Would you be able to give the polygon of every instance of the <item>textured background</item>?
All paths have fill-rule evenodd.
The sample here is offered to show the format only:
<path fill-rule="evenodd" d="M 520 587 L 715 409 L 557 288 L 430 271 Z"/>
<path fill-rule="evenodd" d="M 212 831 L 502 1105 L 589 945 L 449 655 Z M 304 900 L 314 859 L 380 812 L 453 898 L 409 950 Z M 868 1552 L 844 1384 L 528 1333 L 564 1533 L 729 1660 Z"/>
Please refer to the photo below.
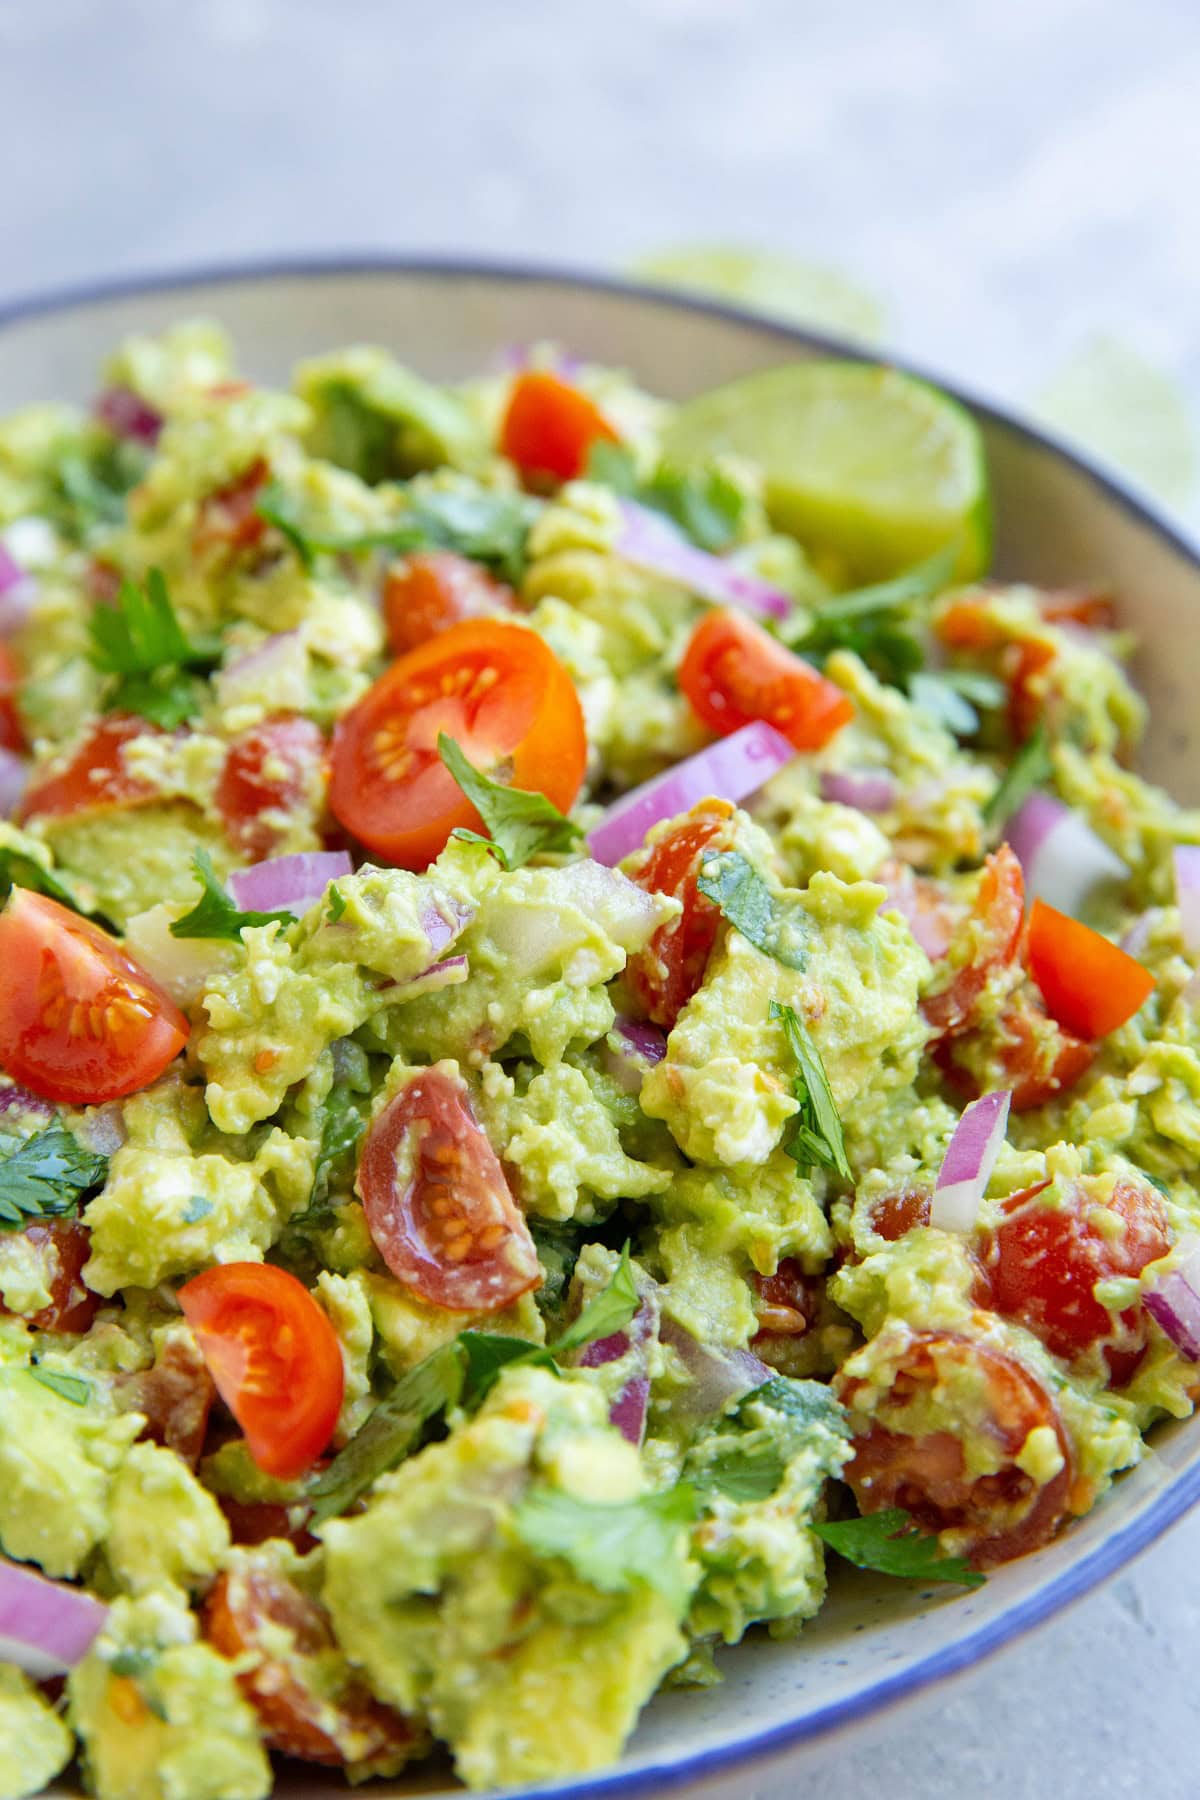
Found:
<path fill-rule="evenodd" d="M 1150 483 L 1192 523 L 1198 518 L 1190 441 L 1200 408 L 1200 8 L 1184 0 L 843 0 L 835 7 L 804 0 L 495 0 L 415 6 L 396 0 L 0 0 L 0 300 L 58 283 L 214 259 L 343 248 L 475 252 L 621 268 L 670 244 L 701 241 L 765 246 L 838 271 L 878 305 L 885 342 L 988 393 L 1051 415 Z M 911 1714 L 900 1713 L 824 1780 L 841 1800 L 958 1800 L 963 1793 L 1096 1800 L 1136 1794 L 1194 1800 L 1200 1701 L 1190 1657 L 1200 1646 L 1200 1518 L 1182 1527 L 1107 1590 Z M 752 1786 L 754 1800 L 794 1794 L 796 1780 Z"/>

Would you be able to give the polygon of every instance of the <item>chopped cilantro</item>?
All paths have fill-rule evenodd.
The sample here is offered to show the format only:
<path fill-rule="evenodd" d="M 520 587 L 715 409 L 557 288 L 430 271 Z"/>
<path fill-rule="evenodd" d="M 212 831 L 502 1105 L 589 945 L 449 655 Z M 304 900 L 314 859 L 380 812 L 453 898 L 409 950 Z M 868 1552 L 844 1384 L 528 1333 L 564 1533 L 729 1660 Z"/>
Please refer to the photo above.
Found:
<path fill-rule="evenodd" d="M 623 1248 L 618 1266 L 610 1282 L 585 1305 L 576 1320 L 551 1346 L 552 1354 L 560 1356 L 620 1331 L 632 1321 L 640 1303 L 630 1256 L 630 1247 L 627 1241 Z"/>
<path fill-rule="evenodd" d="M 846 1153 L 842 1124 L 819 1053 L 802 1018 L 791 1006 L 771 1001 L 769 1017 L 781 1021 L 796 1063 L 793 1091 L 801 1109 L 793 1122 L 787 1152 L 804 1169 L 818 1163 L 833 1170 L 846 1180 L 852 1179 Z"/>
<path fill-rule="evenodd" d="M 942 1556 L 937 1539 L 918 1530 L 906 1510 L 891 1507 L 861 1518 L 812 1524 L 811 1530 L 846 1560 L 860 1567 L 907 1579 L 953 1583 L 969 1587 L 981 1586 L 985 1578 L 964 1559 Z"/>
<path fill-rule="evenodd" d="M 590 449 L 587 477 L 666 516 L 699 547 L 714 554 L 726 550 L 737 538 L 746 509 L 746 497 L 736 483 L 718 468 L 711 466 L 685 470 L 663 462 L 645 482 L 638 479 L 634 457 L 624 445 L 599 440 Z"/>
<path fill-rule="evenodd" d="M 307 1208 L 289 1222 L 295 1227 L 323 1222 L 329 1215 L 328 1197 L 331 1174 L 337 1163 L 355 1149 L 365 1129 L 363 1097 L 370 1093 L 371 1081 L 368 1059 L 359 1046 L 345 1039 L 342 1048 L 343 1071 L 332 1085 L 324 1101 L 320 1141 L 314 1165 L 313 1185 Z"/>
<path fill-rule="evenodd" d="M 28 1370 L 31 1376 L 42 1385 L 70 1403 L 79 1406 L 84 1406 L 89 1402 L 92 1392 L 91 1383 L 82 1377 L 61 1371 L 35 1366 Z"/>
<path fill-rule="evenodd" d="M 440 1346 L 401 1379 L 312 1486 L 313 1522 L 318 1525 L 344 1512 L 384 1474 L 396 1466 L 420 1444 L 429 1421 L 458 1402 L 464 1383 L 464 1356 L 456 1341 Z"/>
<path fill-rule="evenodd" d="M 107 1170 L 107 1158 L 82 1148 L 73 1136 L 60 1125 L 50 1125 L 26 1139 L 0 1161 L 0 1228 L 22 1225 L 26 1219 L 64 1215 L 73 1211 L 83 1195 L 103 1183 Z"/>
<path fill-rule="evenodd" d="M 15 848 L 3 847 L 0 851 L 0 900 L 6 898 L 14 886 L 20 886 L 45 895 L 81 914 L 89 913 L 74 891 L 63 882 L 57 874 L 46 868 L 38 861 Z"/>
<path fill-rule="evenodd" d="M 913 705 L 937 721 L 958 737 L 969 737 L 979 730 L 978 708 L 994 708 L 1002 702 L 1005 692 L 1004 685 L 991 676 L 975 671 L 950 669 L 922 670 L 911 675 L 908 684 L 908 692 Z"/>
<path fill-rule="evenodd" d="M 691 1477 L 701 1495 L 713 1493 L 736 1502 L 754 1502 L 766 1499 L 776 1492 L 786 1470 L 786 1458 L 778 1445 L 766 1443 L 739 1444 L 736 1440 L 724 1446 L 697 1471 L 692 1472 Z"/>
<path fill-rule="evenodd" d="M 464 1375 L 461 1399 L 464 1406 L 472 1410 L 480 1405 L 505 1369 L 513 1364 L 544 1367 L 557 1374 L 557 1365 L 550 1350 L 517 1337 L 468 1330 L 459 1334 L 457 1341 L 464 1356 Z"/>
<path fill-rule="evenodd" d="M 200 849 L 193 854 L 193 866 L 202 888 L 201 898 L 192 910 L 171 924 L 170 933 L 177 938 L 225 939 L 238 942 L 243 929 L 275 923 L 291 924 L 296 916 L 286 909 L 268 912 L 240 911 L 217 877 L 208 850 Z"/>
<path fill-rule="evenodd" d="M 1053 769 L 1044 726 L 1040 724 L 1018 752 L 996 789 L 983 808 L 983 820 L 989 827 L 1001 828 L 1037 787 L 1052 775 Z"/>
<path fill-rule="evenodd" d="M 448 549 L 489 566 L 511 583 L 518 584 L 524 572 L 528 533 L 539 506 L 525 495 L 477 490 L 437 490 L 407 497 L 406 509 L 393 527 L 345 536 L 325 535 L 306 529 L 293 513 L 281 491 L 272 484 L 257 503 L 258 514 L 283 533 L 306 568 L 311 568 L 319 554 L 360 554 L 376 548 L 401 553 L 437 548 Z"/>
<path fill-rule="evenodd" d="M 181 1216 L 184 1223 L 196 1223 L 210 1216 L 213 1211 L 213 1203 L 208 1197 L 198 1194 L 192 1194 Z"/>
<path fill-rule="evenodd" d="M 758 949 L 792 970 L 802 970 L 806 964 L 806 953 L 803 929 L 771 893 L 763 877 L 739 851 L 729 849 L 703 861 L 698 879 L 699 891 L 715 902 L 725 917 Z"/>
<path fill-rule="evenodd" d="M 842 1436 L 847 1433 L 847 1414 L 831 1388 L 822 1382 L 775 1375 L 745 1397 L 743 1407 L 753 1402 L 766 1405 L 803 1425 L 819 1425 Z"/>
<path fill-rule="evenodd" d="M 153 1671 L 158 1664 L 158 1653 L 148 1648 L 131 1646 L 120 1649 L 111 1659 L 108 1666 L 113 1674 L 122 1677 L 136 1679 Z"/>
<path fill-rule="evenodd" d="M 190 670 L 210 670 L 219 658 L 216 643 L 193 643 L 185 636 L 172 607 L 163 574 L 155 568 L 149 574 L 144 592 L 128 580 L 123 582 L 114 605 L 97 604 L 91 612 L 92 663 L 100 672 L 117 678 L 104 703 L 107 711 L 133 712 L 170 731 L 198 712 L 201 700 L 201 688 Z"/>
<path fill-rule="evenodd" d="M 486 844 L 506 870 L 518 869 L 542 851 L 567 851 L 582 835 L 581 828 L 563 815 L 543 794 L 510 787 L 495 781 L 473 767 L 455 740 L 440 732 L 437 747 L 443 763 L 464 794 L 483 819 L 489 834 L 487 838 L 461 827 L 452 834 L 459 839 Z"/>
<path fill-rule="evenodd" d="M 857 654 L 881 681 L 904 689 L 925 663 L 925 651 L 918 629 L 929 601 L 946 586 L 953 573 L 955 550 L 949 547 L 888 581 L 829 598 L 818 607 L 801 634 L 791 639 L 791 647 L 819 665 L 835 649 L 847 649 Z"/>
<path fill-rule="evenodd" d="M 81 536 L 93 527 L 119 525 L 125 522 L 127 494 L 144 474 L 149 458 L 144 447 L 122 440 L 97 445 L 91 452 L 80 449 L 67 451 L 58 462 L 57 485 L 61 492 L 64 523 L 72 536 Z"/>
<path fill-rule="evenodd" d="M 327 891 L 328 907 L 327 922 L 336 924 L 346 912 L 347 902 L 345 895 L 336 883 L 331 883 Z"/>
<path fill-rule="evenodd" d="M 535 1486 L 516 1508 L 513 1521 L 517 1535 L 536 1555 L 561 1557 L 581 1579 L 605 1593 L 624 1592 L 643 1584 L 656 1590 L 681 1610 L 691 1591 L 681 1553 L 684 1533 L 697 1515 L 695 1490 L 683 1483 L 663 1492 L 623 1502 L 603 1504 L 582 1500 L 548 1486 Z"/>

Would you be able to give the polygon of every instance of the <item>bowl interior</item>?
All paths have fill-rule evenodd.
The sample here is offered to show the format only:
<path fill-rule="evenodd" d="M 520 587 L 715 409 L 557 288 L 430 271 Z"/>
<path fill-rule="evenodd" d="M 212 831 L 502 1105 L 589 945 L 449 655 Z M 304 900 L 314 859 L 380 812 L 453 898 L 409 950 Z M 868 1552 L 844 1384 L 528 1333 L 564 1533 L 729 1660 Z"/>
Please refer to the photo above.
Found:
<path fill-rule="evenodd" d="M 75 298 L 65 306 L 0 314 L 0 412 L 43 398 L 87 399 L 106 351 L 126 332 L 156 330 L 181 317 L 210 314 L 230 329 L 248 375 L 281 382 L 296 359 L 342 343 L 377 341 L 434 377 L 457 378 L 489 365 L 504 344 L 550 338 L 589 358 L 628 367 L 646 386 L 668 397 L 682 397 L 741 374 L 802 355 L 849 353 L 842 347 L 717 307 L 674 302 L 640 290 L 519 271 L 366 265 L 224 274 Z M 964 1596 L 852 1576 L 836 1579 L 826 1610 L 791 1643 L 757 1638 L 720 1657 L 725 1682 L 711 1691 L 666 1693 L 651 1706 L 619 1769 L 553 1790 L 574 1796 L 650 1792 L 683 1781 L 710 1795 L 743 1793 L 745 1758 L 785 1751 L 872 1712 L 978 1659 L 1112 1573 L 1200 1497 L 1200 1432 L 1168 1425 L 1141 1466 L 1120 1481 L 1102 1505 L 1047 1549 L 993 1574 L 984 1588 Z M 1200 767 L 1193 753 L 1191 679 L 1200 669 L 1194 622 L 1200 601 L 1200 568 L 1193 552 L 1135 500 L 1048 441 L 979 406 L 997 499 L 997 573 L 1050 585 L 1095 584 L 1112 591 L 1143 642 L 1137 674 L 1152 709 L 1144 769 L 1183 800 L 1200 800 Z M 283 1791 L 323 1798 L 345 1793 L 342 1783 L 317 1775 L 285 1780 Z M 435 1772 L 396 1791 L 448 1792 L 446 1776 Z"/>

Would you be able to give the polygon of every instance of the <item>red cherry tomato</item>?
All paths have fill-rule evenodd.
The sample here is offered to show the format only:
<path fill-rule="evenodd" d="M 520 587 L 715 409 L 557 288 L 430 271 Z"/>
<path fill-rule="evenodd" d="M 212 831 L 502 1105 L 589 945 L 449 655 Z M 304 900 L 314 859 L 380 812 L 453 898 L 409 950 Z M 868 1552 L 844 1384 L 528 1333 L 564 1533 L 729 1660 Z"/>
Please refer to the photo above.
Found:
<path fill-rule="evenodd" d="M 1004 1008 L 995 1023 L 958 1036 L 946 1038 L 934 1046 L 933 1057 L 951 1085 L 967 1099 L 979 1098 L 982 1089 L 977 1075 L 965 1059 L 966 1048 L 983 1044 L 994 1067 L 995 1079 L 988 1085 L 1011 1088 L 1011 1109 L 1017 1113 L 1040 1106 L 1075 1084 L 1093 1064 L 1096 1047 L 1050 1022 L 1035 997 L 1021 989 Z"/>
<path fill-rule="evenodd" d="M 454 1311 L 485 1313 L 505 1308 L 540 1281 L 538 1258 L 524 1218 L 514 1201 L 497 1155 L 473 1114 L 465 1084 L 437 1065 L 414 1076 L 373 1122 L 364 1142 L 356 1179 L 371 1236 L 393 1275 L 430 1304 Z"/>
<path fill-rule="evenodd" d="M 215 795 L 230 842 L 244 855 L 257 859 L 271 857 L 288 831 L 285 815 L 302 803 L 315 812 L 321 804 L 325 777 L 326 743 L 317 724 L 298 715 L 277 715 L 246 731 L 229 748 Z"/>
<path fill-rule="evenodd" d="M 451 627 L 396 661 L 341 721 L 334 741 L 330 806 L 339 823 L 378 856 L 406 868 L 422 870 L 443 849 L 452 831 L 460 827 L 483 831 L 483 823 L 441 761 L 437 746 L 440 732 L 456 740 L 474 767 L 515 787 L 540 791 L 565 813 L 574 803 L 586 768 L 587 744 L 581 706 L 571 677 L 545 642 L 530 629 L 496 620 L 475 619 Z"/>
<path fill-rule="evenodd" d="M 270 469 L 266 460 L 260 457 L 236 478 L 208 495 L 200 502 L 193 534 L 193 548 L 198 556 L 211 551 L 233 552 L 249 549 L 258 543 L 267 529 L 267 522 L 257 510 L 259 500 L 270 479 Z"/>
<path fill-rule="evenodd" d="M 1042 1186 L 1016 1194 L 1004 1203 L 1005 1218 L 983 1247 L 982 1263 L 991 1285 L 991 1307 L 1026 1326 L 1056 1355 L 1069 1361 L 1102 1343 L 1123 1358 L 1140 1356 L 1146 1341 L 1146 1322 L 1140 1306 L 1114 1313 L 1095 1297 L 1095 1283 L 1117 1277 L 1134 1277 L 1169 1250 L 1168 1222 L 1163 1199 L 1149 1184 L 1119 1181 L 1109 1194 L 1087 1177 L 1053 1205 L 1044 1203 Z"/>
<path fill-rule="evenodd" d="M 1029 969 L 1053 1018 L 1079 1038 L 1095 1040 L 1118 1028 L 1138 1011 L 1156 985 L 1155 979 L 1139 962 L 1091 928 L 1053 908 L 1039 898 L 1034 901 L 1029 924 L 1027 952 Z"/>
<path fill-rule="evenodd" d="M 114 713 L 100 719 L 64 768 L 33 782 L 26 791 L 16 815 L 22 821 L 35 817 L 66 816 L 79 812 L 134 805 L 160 798 L 154 788 L 126 770 L 123 754 L 125 745 L 135 738 L 157 734 L 158 728 L 142 718 L 133 715 Z"/>
<path fill-rule="evenodd" d="M 0 643 L 0 747 L 19 753 L 25 749 L 25 738 L 16 704 L 16 696 L 19 689 L 21 677 L 16 659 L 8 644 Z"/>
<path fill-rule="evenodd" d="M 14 888 L 0 916 L 0 1063 L 14 1078 L 44 1098 L 80 1105 L 101 1102 L 127 1095 L 154 1082 L 182 1048 L 189 1034 L 188 1022 L 169 997 L 108 935 L 54 900 L 20 887 Z"/>
<path fill-rule="evenodd" d="M 974 904 L 965 921 L 958 927 L 936 979 L 939 985 L 922 1000 L 923 1015 L 937 1034 L 961 1031 L 971 1022 L 972 1014 L 992 972 L 1016 959 L 1024 917 L 1024 882 L 1021 864 L 1006 843 L 987 857 Z"/>
<path fill-rule="evenodd" d="M 971 1562 L 980 1568 L 1010 1560 L 1047 1542 L 1068 1509 L 1073 1476 L 1070 1447 L 1051 1396 L 1034 1375 L 1009 1354 L 964 1336 L 938 1332 L 915 1332 L 897 1359 L 891 1386 L 881 1393 L 877 1384 L 838 1376 L 834 1386 L 851 1412 L 855 1453 L 844 1473 L 864 1514 L 895 1506 L 905 1509 L 922 1529 L 935 1533 L 951 1529 L 963 1534 Z M 961 1383 L 973 1394 L 980 1417 L 973 1428 L 983 1432 L 1003 1460 L 997 1472 L 973 1477 L 966 1464 L 960 1433 L 950 1429 L 909 1433 L 905 1416 L 927 1417 L 930 1397 Z M 1063 1466 L 1041 1487 L 1015 1462 L 1031 1431 L 1047 1426 L 1057 1438 Z"/>
<path fill-rule="evenodd" d="M 589 396 L 551 372 L 531 370 L 519 375 L 514 382 L 500 432 L 500 450 L 527 476 L 567 481 L 583 474 L 591 446 L 598 441 L 617 442 L 617 434 Z"/>
<path fill-rule="evenodd" d="M 282 1503 L 262 1501 L 244 1501 L 220 1493 L 216 1498 L 229 1526 L 232 1542 L 240 1546 L 254 1546 L 276 1539 L 287 1540 L 302 1554 L 314 1548 L 318 1541 L 301 1520 L 310 1517 L 310 1506 L 293 1508 Z"/>
<path fill-rule="evenodd" d="M 401 1716 L 377 1702 L 357 1676 L 348 1672 L 340 1686 L 330 1691 L 330 1661 L 337 1644 L 325 1608 L 280 1573 L 269 1555 L 248 1554 L 219 1576 L 202 1609 L 205 1636 L 221 1655 L 239 1664 L 238 1685 L 257 1713 L 268 1745 L 282 1754 L 326 1766 L 361 1766 L 381 1757 L 402 1753 L 415 1744 L 416 1732 Z"/>
<path fill-rule="evenodd" d="M 50 1295 L 50 1304 L 29 1316 L 29 1323 L 39 1330 L 67 1334 L 81 1334 L 89 1329 L 103 1301 L 86 1287 L 81 1272 L 90 1255 L 90 1233 L 76 1220 L 56 1220 L 52 1222 L 32 1222 L 24 1227 L 21 1236 L 35 1251 L 42 1266 L 44 1283 Z M 0 1300 L 0 1315 L 9 1311 Z"/>
<path fill-rule="evenodd" d="M 241 1427 L 254 1462 L 267 1473 L 289 1480 L 305 1472 L 328 1445 L 338 1418 L 344 1391 L 344 1371 L 339 1341 L 327 1316 L 298 1279 L 271 1264 L 230 1263 L 210 1269 L 186 1283 L 177 1295 L 220 1394 Z"/>
<path fill-rule="evenodd" d="M 632 878 L 647 891 L 669 894 L 683 903 L 681 916 L 658 929 L 644 950 L 629 957 L 625 977 L 647 1017 L 669 1031 L 674 1025 L 681 1010 L 701 985 L 721 921 L 719 908 L 698 890 L 697 879 L 702 861 L 710 854 L 733 847 L 732 805 L 714 798 L 700 804 L 651 845 Z"/>
<path fill-rule="evenodd" d="M 884 1195 L 874 1202 L 870 1211 L 870 1223 L 877 1234 L 890 1242 L 897 1241 L 917 1226 L 928 1226 L 931 1218 L 932 1196 L 927 1189 L 905 1185 Z"/>
<path fill-rule="evenodd" d="M 744 615 L 729 609 L 716 609 L 706 614 L 694 628 L 679 669 L 679 686 L 699 719 L 717 734 L 727 735 L 758 719 L 769 722 L 800 751 L 821 749 L 854 715 L 854 704 L 846 693 Z"/>
<path fill-rule="evenodd" d="M 800 1259 L 786 1258 L 780 1262 L 775 1272 L 769 1276 L 755 1275 L 752 1279 L 757 1292 L 758 1331 L 755 1340 L 772 1336 L 799 1337 L 809 1330 L 817 1318 L 824 1286 L 823 1276 L 806 1274 Z"/>
<path fill-rule="evenodd" d="M 147 1417 L 143 1436 L 172 1450 L 194 1469 L 198 1463 L 205 1445 L 209 1416 L 217 1392 L 202 1352 L 192 1337 L 181 1332 L 169 1335 L 150 1368 L 116 1378 L 117 1395 L 124 1410 L 136 1410 Z"/>
<path fill-rule="evenodd" d="M 468 558 L 445 550 L 409 555 L 390 569 L 384 582 L 383 605 L 389 645 L 395 654 L 404 655 L 451 626 L 473 618 L 492 617 L 514 608 L 513 592 Z"/>

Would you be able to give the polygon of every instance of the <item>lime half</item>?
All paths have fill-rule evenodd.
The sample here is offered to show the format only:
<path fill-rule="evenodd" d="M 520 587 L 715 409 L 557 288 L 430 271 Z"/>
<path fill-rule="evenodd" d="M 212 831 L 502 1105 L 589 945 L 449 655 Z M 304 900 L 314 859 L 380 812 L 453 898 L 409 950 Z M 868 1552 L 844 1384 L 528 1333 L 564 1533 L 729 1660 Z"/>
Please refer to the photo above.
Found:
<path fill-rule="evenodd" d="M 958 544 L 957 577 L 971 580 L 986 568 L 990 554 L 991 514 L 985 458 L 978 426 L 961 406 L 924 382 L 882 366 L 839 361 L 810 361 L 768 370 L 716 389 L 680 407 L 666 429 L 663 452 L 683 464 L 729 453 L 759 464 L 765 475 L 767 508 L 776 527 L 798 538 L 836 582 L 854 584 L 887 578 L 952 544 Z"/>

